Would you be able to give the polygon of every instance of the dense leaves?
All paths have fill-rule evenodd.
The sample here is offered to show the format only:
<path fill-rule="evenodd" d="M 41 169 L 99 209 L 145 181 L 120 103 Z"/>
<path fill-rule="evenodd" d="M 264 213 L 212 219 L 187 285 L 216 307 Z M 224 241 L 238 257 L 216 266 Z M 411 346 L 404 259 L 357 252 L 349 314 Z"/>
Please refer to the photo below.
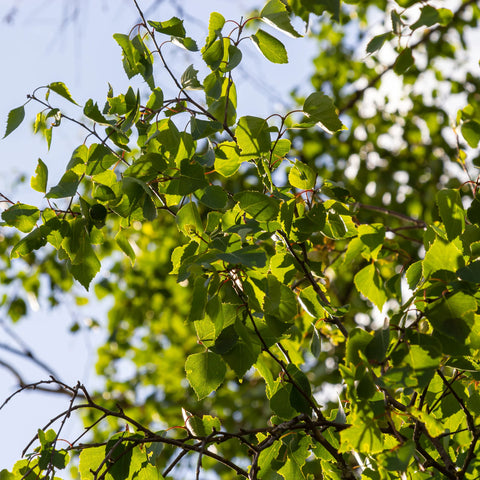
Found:
<path fill-rule="evenodd" d="M 72 452 L 80 452 L 79 469 L 81 479 L 180 478 L 207 470 L 217 478 L 285 479 L 412 478 L 479 478 L 478 441 L 480 320 L 480 209 L 476 149 L 480 140 L 478 101 L 479 77 L 460 64 L 467 47 L 465 32 L 477 23 L 480 13 L 474 1 L 464 0 L 455 11 L 424 2 L 351 1 L 342 6 L 339 1 L 271 0 L 250 18 L 233 23 L 212 12 L 204 44 L 176 77 L 162 53 L 166 39 L 195 53 L 198 49 L 180 18 L 145 20 L 130 34 L 116 34 L 128 79 L 140 74 L 146 87 L 115 95 L 111 87 L 105 103 L 89 99 L 77 114 L 85 117 L 86 140 L 75 149 L 58 183 L 49 186 L 48 165 L 40 158 L 30 186 L 45 195 L 48 207 L 10 202 L 2 214 L 3 225 L 26 235 L 5 233 L 3 282 L 21 281 L 22 290 L 3 302 L 13 322 L 28 314 L 24 296 L 39 293 L 40 274 L 50 280 L 52 299 L 71 288 L 73 279 L 100 298 L 109 297 L 108 339 L 98 352 L 97 371 L 105 380 L 104 391 L 94 393 L 48 379 L 74 398 L 61 418 L 67 419 L 73 410 L 81 410 L 91 444 L 59 444 L 60 430 L 39 431 L 33 456 L 0 473 L 7 479 L 50 478 L 68 466 Z M 319 48 L 306 98 L 295 94 L 291 110 L 264 118 L 250 115 L 237 117 L 236 68 L 246 65 L 243 39 L 250 38 L 267 62 L 288 63 L 287 51 L 276 31 L 257 28 L 260 21 L 303 42 L 295 27 L 300 20 L 308 21 Z M 28 103 L 41 105 L 34 128 L 50 145 L 52 129 L 74 116 L 55 107 L 51 92 L 77 105 L 65 84 L 57 81 L 30 95 Z M 26 111 L 24 105 L 9 112 L 5 137 L 21 124 Z M 466 106 L 457 113 L 446 110 L 450 97 L 461 93 Z M 164 95 L 167 74 L 179 93 L 173 100 Z M 22 260 L 35 272 L 36 284 L 19 273 Z M 382 31 L 371 32 L 368 23 L 385 15 Z M 164 68 L 160 85 L 155 75 L 154 61 Z M 362 41 L 361 53 L 352 46 L 353 36 Z M 423 79 L 436 77 L 427 90 Z"/>

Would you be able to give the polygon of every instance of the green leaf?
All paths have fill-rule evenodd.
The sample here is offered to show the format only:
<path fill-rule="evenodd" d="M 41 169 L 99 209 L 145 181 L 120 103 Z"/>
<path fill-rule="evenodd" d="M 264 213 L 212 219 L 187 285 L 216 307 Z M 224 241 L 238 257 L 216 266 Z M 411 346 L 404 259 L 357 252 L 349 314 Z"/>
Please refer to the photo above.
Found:
<path fill-rule="evenodd" d="M 290 170 L 288 177 L 289 183 L 294 187 L 303 190 L 309 190 L 314 188 L 316 179 L 316 173 L 306 164 L 300 161 L 296 161 L 294 165 Z"/>
<path fill-rule="evenodd" d="M 440 270 L 445 270 L 455 272 L 460 268 L 464 266 L 464 260 L 461 252 L 454 243 L 447 243 L 439 238 L 436 238 L 428 250 L 422 263 L 423 269 L 423 276 L 425 279 L 429 279 L 431 275 Z"/>
<path fill-rule="evenodd" d="M 414 63 L 414 58 L 412 54 L 412 50 L 409 46 L 400 53 L 395 62 L 393 68 L 394 72 L 398 75 L 401 75 L 407 71 Z"/>
<path fill-rule="evenodd" d="M 296 386 L 292 384 L 292 388 L 290 392 L 290 403 L 292 407 L 299 412 L 310 416 L 312 408 L 310 403 L 307 398 L 311 399 L 311 386 L 306 376 L 298 367 L 291 363 L 287 365 L 287 371 L 291 376 L 295 382 Z"/>
<path fill-rule="evenodd" d="M 197 75 L 199 71 L 194 69 L 193 65 L 189 65 L 181 77 L 181 83 L 182 87 L 188 90 L 199 90 L 204 89 L 202 85 L 198 80 Z"/>
<path fill-rule="evenodd" d="M 406 278 L 410 289 L 415 289 L 422 276 L 422 261 L 418 261 L 416 262 L 415 262 L 409 266 L 406 272 Z"/>
<path fill-rule="evenodd" d="M 6 223 L 8 225 L 16 228 L 22 232 L 27 233 L 31 231 L 35 226 L 40 217 L 40 212 L 37 207 L 21 203 L 17 203 L 2 212 L 1 217 Z"/>
<path fill-rule="evenodd" d="M 263 21 L 273 27 L 283 32 L 292 37 L 297 38 L 301 36 L 292 26 L 285 4 L 280 0 L 269 0 L 260 13 L 260 16 Z"/>
<path fill-rule="evenodd" d="M 238 170 L 240 166 L 243 161 L 236 146 L 235 142 L 221 142 L 215 150 L 215 169 L 218 173 L 224 177 L 229 177 L 235 174 Z"/>
<path fill-rule="evenodd" d="M 164 97 L 163 92 L 159 87 L 157 87 L 153 89 L 148 101 L 147 100 L 146 108 L 155 111 L 161 109 L 163 106 Z"/>
<path fill-rule="evenodd" d="M 190 122 L 191 130 L 191 134 L 194 140 L 199 140 L 197 139 L 208 137 L 223 129 L 223 124 L 217 121 L 205 120 L 197 119 L 196 117 L 192 117 Z M 229 142 L 233 144 L 233 142 Z"/>
<path fill-rule="evenodd" d="M 384 438 L 377 424 L 373 419 L 366 415 L 360 415 L 356 414 L 350 416 L 348 420 L 351 425 L 350 427 L 340 432 L 340 444 L 339 453 L 348 452 L 352 450 L 368 455 L 373 455 L 385 450 Z"/>
<path fill-rule="evenodd" d="M 244 116 L 239 119 L 235 134 L 238 145 L 241 151 L 241 157 L 243 161 L 258 158 L 269 153 L 271 145 L 270 133 L 268 124 L 265 119 L 251 116 Z"/>
<path fill-rule="evenodd" d="M 69 169 L 62 177 L 58 185 L 55 186 L 50 189 L 46 196 L 48 198 L 60 198 L 71 197 L 76 195 L 78 187 L 80 183 L 80 177 L 76 173 Z"/>
<path fill-rule="evenodd" d="M 282 42 L 281 42 L 273 36 L 261 29 L 257 29 L 259 30 L 251 36 L 252 41 L 254 42 L 261 52 L 267 59 L 273 63 L 283 64 L 288 62 L 288 57 L 286 49 Z"/>
<path fill-rule="evenodd" d="M 98 475 L 105 471 L 106 466 L 104 462 L 105 456 L 105 446 L 99 446 L 101 447 L 86 448 L 82 450 L 80 454 L 79 465 L 79 469 L 80 475 L 82 480 L 94 480 Z M 104 465 L 100 471 L 98 469 L 103 462 Z"/>
<path fill-rule="evenodd" d="M 195 195 L 199 200 L 199 201 L 208 207 L 212 209 L 222 209 L 226 206 L 228 199 L 227 195 L 222 187 L 217 185 L 211 185 L 202 190 L 196 190 Z"/>
<path fill-rule="evenodd" d="M 464 267 L 460 268 L 456 273 L 460 279 L 469 282 L 476 283 L 480 283 L 480 261 L 477 260 Z"/>
<path fill-rule="evenodd" d="M 371 263 L 357 273 L 354 278 L 354 282 L 357 289 L 361 293 L 373 303 L 381 311 L 386 299 L 386 294 L 383 285 L 383 281 L 376 269 L 374 264 Z"/>
<path fill-rule="evenodd" d="M 436 198 L 440 215 L 444 223 L 448 239 L 450 241 L 459 236 L 464 231 L 465 225 L 465 214 L 460 195 L 458 190 L 446 189 L 438 191 Z"/>
<path fill-rule="evenodd" d="M 96 255 L 88 238 L 85 236 L 83 240 L 80 243 L 80 247 L 76 252 L 75 259 L 75 263 L 71 262 L 69 269 L 75 279 L 87 290 L 89 289 L 89 285 L 100 269 L 101 265 Z"/>
<path fill-rule="evenodd" d="M 48 177 L 48 167 L 39 157 L 37 166 L 35 171 L 35 175 L 31 179 L 30 185 L 34 190 L 42 193 L 46 192 Z"/>
<path fill-rule="evenodd" d="M 22 122 L 25 116 L 25 110 L 23 105 L 11 110 L 8 115 L 7 122 L 6 130 L 3 138 L 5 138 L 17 128 Z"/>
<path fill-rule="evenodd" d="M 221 38 L 221 32 L 223 27 L 225 23 L 225 19 L 220 13 L 216 12 L 212 12 L 210 15 L 208 29 L 208 36 L 206 40 L 205 46 L 202 48 L 202 52 L 208 48 L 217 38 Z"/>
<path fill-rule="evenodd" d="M 243 191 L 245 192 L 240 192 L 234 195 L 234 200 L 239 203 L 241 209 L 248 213 L 250 215 L 256 220 L 260 222 L 273 220 L 277 217 L 279 210 L 279 202 L 274 198 L 255 191 Z"/>
<path fill-rule="evenodd" d="M 111 122 L 106 119 L 100 111 L 97 103 L 94 103 L 92 99 L 88 99 L 86 103 L 83 110 L 84 115 L 95 122 L 102 125 L 111 125 Z"/>
<path fill-rule="evenodd" d="M 332 100 L 321 92 L 314 92 L 306 99 L 303 106 L 303 110 L 306 115 L 308 120 L 318 125 L 328 133 L 333 133 L 345 128 L 339 118 Z"/>
<path fill-rule="evenodd" d="M 389 40 L 392 36 L 392 32 L 386 32 L 388 33 L 381 34 L 374 37 L 367 45 L 366 50 L 367 54 L 371 54 L 381 49 L 385 42 L 385 41 Z"/>
<path fill-rule="evenodd" d="M 420 16 L 416 22 L 409 27 L 413 30 L 415 30 L 423 26 L 429 27 L 440 21 L 440 17 L 439 13 L 436 8 L 429 5 L 425 5 L 421 10 Z"/>
<path fill-rule="evenodd" d="M 197 44 L 194 39 L 193 39 L 189 37 L 181 38 L 183 37 L 172 37 L 172 43 L 175 45 L 192 52 L 197 52 L 198 48 Z"/>
<path fill-rule="evenodd" d="M 474 120 L 468 120 L 463 122 L 461 127 L 461 131 L 463 136 L 471 148 L 477 148 L 480 141 L 480 123 Z"/>
<path fill-rule="evenodd" d="M 134 265 L 136 258 L 135 250 L 133 248 L 129 240 L 129 236 L 125 230 L 120 230 L 115 237 L 115 240 L 123 252 L 128 256 L 130 260 L 132 265 Z"/>
<path fill-rule="evenodd" d="M 148 21 L 148 23 L 157 32 L 176 37 L 181 37 L 181 38 L 185 37 L 186 33 L 185 29 L 183 25 L 183 21 L 175 16 L 170 19 L 166 21 L 161 22 L 153 21 Z"/>
<path fill-rule="evenodd" d="M 347 339 L 346 348 L 345 360 L 347 365 L 350 364 L 357 365 L 361 360 L 359 352 L 365 352 L 367 345 L 371 342 L 373 337 L 367 332 L 363 329 L 357 327 L 350 331 Z"/>
<path fill-rule="evenodd" d="M 47 241 L 47 234 L 48 230 L 41 226 L 42 227 L 36 228 L 21 239 L 13 248 L 10 254 L 11 258 L 17 258 L 20 256 L 24 256 L 46 245 Z"/>
<path fill-rule="evenodd" d="M 201 233 L 204 230 L 202 221 L 196 205 L 194 202 L 189 202 L 180 209 L 177 213 L 176 220 L 179 230 L 188 235 L 197 233 Z"/>
<path fill-rule="evenodd" d="M 76 105 L 78 105 L 73 98 L 65 84 L 62 82 L 54 82 L 47 85 L 47 89 L 48 88 L 64 98 L 72 103 Z"/>
<path fill-rule="evenodd" d="M 118 159 L 112 152 L 109 148 L 102 144 L 93 144 L 89 147 L 88 154 L 86 172 L 87 175 L 96 175 L 105 171 L 106 170 L 118 161 Z"/>
<path fill-rule="evenodd" d="M 185 365 L 186 376 L 189 382 L 196 394 L 199 400 L 203 399 L 218 388 L 223 382 L 226 372 L 226 367 L 225 363 L 220 356 L 212 352 L 206 352 L 190 355 L 187 359 Z"/>

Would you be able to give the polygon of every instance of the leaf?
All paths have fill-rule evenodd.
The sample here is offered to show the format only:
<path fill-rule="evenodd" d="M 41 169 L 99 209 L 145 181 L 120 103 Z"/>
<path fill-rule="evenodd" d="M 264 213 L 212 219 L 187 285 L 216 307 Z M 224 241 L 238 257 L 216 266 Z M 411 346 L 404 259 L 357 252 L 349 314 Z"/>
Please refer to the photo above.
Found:
<path fill-rule="evenodd" d="M 316 173 L 306 164 L 300 161 L 296 161 L 294 165 L 290 170 L 288 177 L 289 183 L 294 187 L 303 190 L 309 190 L 314 188 L 316 179 Z"/>
<path fill-rule="evenodd" d="M 48 178 L 48 168 L 44 162 L 39 158 L 35 172 L 35 176 L 31 178 L 30 184 L 33 190 L 43 193 L 47 192 L 46 191 Z"/>
<path fill-rule="evenodd" d="M 24 119 L 25 115 L 25 110 L 23 105 L 11 110 L 8 115 L 7 122 L 6 130 L 3 138 L 5 138 L 17 128 L 21 124 Z"/>
<path fill-rule="evenodd" d="M 86 103 L 83 110 L 84 115 L 95 122 L 104 125 L 111 125 L 111 122 L 106 119 L 100 111 L 97 103 L 94 103 L 92 99 L 88 99 Z"/>
<path fill-rule="evenodd" d="M 241 151 L 241 157 L 243 161 L 258 158 L 269 153 L 271 145 L 270 133 L 268 123 L 262 118 L 250 116 L 244 116 L 239 119 L 235 133 L 238 145 Z"/>
<path fill-rule="evenodd" d="M 374 37 L 370 41 L 367 45 L 366 50 L 367 54 L 371 54 L 381 49 L 385 42 L 385 41 L 389 40 L 392 36 L 391 32 L 386 32 L 388 33 L 381 34 Z"/>
<path fill-rule="evenodd" d="M 260 13 L 260 16 L 263 21 L 273 27 L 283 32 L 292 37 L 297 38 L 301 36 L 292 26 L 285 4 L 280 0 L 269 0 Z"/>
<path fill-rule="evenodd" d="M 415 30 L 423 26 L 429 27 L 440 21 L 440 16 L 436 8 L 429 5 L 425 5 L 421 10 L 420 16 L 417 21 L 410 26 L 411 30 Z"/>
<path fill-rule="evenodd" d="M 192 52 L 197 52 L 198 48 L 197 44 L 194 39 L 193 39 L 189 37 L 181 38 L 183 37 L 172 37 L 172 43 L 175 45 Z"/>
<path fill-rule="evenodd" d="M 273 220 L 277 217 L 279 210 L 279 202 L 274 198 L 255 191 L 243 191 L 245 192 L 240 192 L 234 195 L 234 200 L 239 203 L 241 209 L 248 213 L 250 215 L 256 220 L 260 222 Z"/>
<path fill-rule="evenodd" d="M 187 359 L 185 365 L 186 376 L 189 382 L 196 394 L 199 400 L 203 399 L 220 386 L 224 379 L 226 372 L 226 367 L 225 363 L 220 356 L 212 352 L 206 352 L 190 355 Z"/>
<path fill-rule="evenodd" d="M 148 21 L 148 24 L 156 31 L 164 34 L 182 38 L 185 37 L 186 33 L 185 29 L 183 25 L 183 21 L 175 16 L 170 19 L 166 21 L 161 22 L 153 21 Z"/>
<path fill-rule="evenodd" d="M 238 170 L 240 166 L 243 161 L 236 146 L 235 142 L 221 142 L 215 150 L 215 169 L 218 173 L 224 177 L 229 177 L 235 174 Z"/>
<path fill-rule="evenodd" d="M 228 199 L 227 195 L 222 187 L 217 185 L 211 185 L 202 190 L 196 190 L 195 195 L 199 200 L 199 201 L 208 207 L 212 209 L 222 209 L 226 206 Z"/>
<path fill-rule="evenodd" d="M 356 415 L 358 414 L 349 416 L 350 427 L 345 429 L 340 432 L 340 445 L 339 452 L 341 453 L 353 450 L 368 455 L 373 455 L 379 453 L 385 449 L 384 439 L 380 430 L 376 422 L 366 415 Z"/>
<path fill-rule="evenodd" d="M 464 267 L 460 268 L 456 273 L 460 279 L 469 282 L 476 283 L 480 283 L 480 261 L 477 260 Z"/>
<path fill-rule="evenodd" d="M 157 110 L 161 109 L 163 106 L 164 97 L 163 92 L 159 87 L 155 87 L 152 91 L 146 105 L 146 108 L 154 111 Z"/>
<path fill-rule="evenodd" d="M 394 72 L 398 75 L 401 75 L 407 71 L 414 63 L 414 58 L 412 54 L 412 50 L 409 46 L 400 53 L 395 62 L 393 68 Z"/>
<path fill-rule="evenodd" d="M 204 89 L 202 85 L 198 80 L 197 75 L 199 71 L 193 68 L 193 65 L 189 65 L 181 77 L 181 84 L 183 88 L 193 90 L 199 90 Z"/>
<path fill-rule="evenodd" d="M 423 276 L 425 279 L 429 279 L 431 275 L 440 270 L 445 270 L 455 272 L 460 268 L 464 266 L 464 260 L 460 251 L 454 243 L 448 243 L 438 238 L 436 238 L 426 253 L 422 264 L 423 272 Z"/>
<path fill-rule="evenodd" d="M 461 127 L 461 131 L 463 136 L 471 148 L 477 148 L 480 141 L 480 123 L 474 120 L 468 120 L 463 122 Z"/>
<path fill-rule="evenodd" d="M 82 450 L 80 454 L 79 465 L 79 469 L 80 475 L 82 480 L 94 480 L 98 474 L 105 471 L 106 466 L 105 464 L 99 472 L 98 469 L 100 465 L 101 465 L 105 458 L 105 446 L 101 446 L 99 447 L 87 448 Z"/>
<path fill-rule="evenodd" d="M 322 128 L 328 133 L 332 134 L 337 131 L 341 130 L 345 128 L 339 118 L 332 100 L 326 95 L 321 92 L 314 92 L 306 99 L 303 106 L 303 110 L 309 121 L 319 125 Z"/>
<path fill-rule="evenodd" d="M 47 85 L 47 89 L 48 88 L 64 98 L 72 103 L 76 105 L 78 105 L 73 98 L 65 84 L 62 82 L 54 82 Z"/>
<path fill-rule="evenodd" d="M 115 237 L 116 242 L 123 252 L 128 256 L 130 260 L 132 265 L 134 265 L 136 258 L 135 250 L 133 248 L 129 240 L 129 236 L 124 230 L 120 230 Z"/>
<path fill-rule="evenodd" d="M 386 299 L 386 294 L 383 285 L 383 281 L 377 271 L 374 264 L 371 263 L 356 274 L 354 278 L 354 282 L 357 290 L 367 298 L 381 311 Z"/>
<path fill-rule="evenodd" d="M 62 177 L 58 185 L 55 186 L 50 189 L 46 196 L 48 198 L 60 198 L 71 197 L 76 195 L 78 187 L 80 183 L 80 179 L 78 175 L 74 172 L 72 170 L 68 170 Z"/>
<path fill-rule="evenodd" d="M 197 233 L 201 233 L 204 230 L 202 221 L 196 205 L 194 202 L 190 202 L 185 205 L 177 212 L 176 221 L 179 230 L 188 235 Z"/>
<path fill-rule="evenodd" d="M 288 63 L 288 56 L 285 47 L 282 42 L 281 42 L 273 36 L 261 29 L 259 29 L 256 33 L 251 36 L 252 40 L 266 58 L 273 63 L 283 64 Z"/>
<path fill-rule="evenodd" d="M 69 269 L 75 279 L 87 290 L 89 289 L 89 285 L 100 269 L 101 265 L 92 247 L 88 238 L 86 238 L 81 242 L 80 249 L 76 252 L 75 259 L 75 263 L 71 262 Z"/>
<path fill-rule="evenodd" d="M 40 217 L 40 212 L 37 207 L 21 203 L 17 203 L 2 212 L 1 217 L 6 223 L 8 225 L 16 228 L 22 232 L 27 233 L 31 231 L 35 226 Z"/>
<path fill-rule="evenodd" d="M 20 256 L 24 256 L 46 245 L 47 241 L 47 230 L 43 226 L 38 227 L 40 228 L 36 228 L 25 236 L 16 244 L 14 246 L 10 254 L 11 258 L 17 258 Z"/>
<path fill-rule="evenodd" d="M 464 231 L 465 225 L 465 214 L 460 196 L 458 190 L 448 189 L 442 189 L 437 194 L 436 199 L 440 215 L 445 225 L 448 240 L 451 241 L 460 235 Z"/>
<path fill-rule="evenodd" d="M 190 123 L 191 130 L 191 134 L 194 140 L 197 140 L 203 138 L 208 137 L 223 129 L 223 124 L 217 121 L 196 119 L 196 117 L 192 117 Z M 229 142 L 233 144 L 235 142 Z"/>
<path fill-rule="evenodd" d="M 416 287 L 422 276 L 422 261 L 418 261 L 416 262 L 415 262 L 409 266 L 406 272 L 406 278 L 410 289 L 412 289 L 412 290 Z"/>

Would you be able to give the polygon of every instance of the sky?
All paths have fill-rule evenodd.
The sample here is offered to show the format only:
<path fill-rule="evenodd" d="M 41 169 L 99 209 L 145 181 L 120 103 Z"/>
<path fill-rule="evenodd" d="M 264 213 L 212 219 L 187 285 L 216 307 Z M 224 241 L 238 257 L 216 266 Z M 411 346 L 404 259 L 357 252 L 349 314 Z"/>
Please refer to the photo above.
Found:
<path fill-rule="evenodd" d="M 110 81 L 116 94 L 124 93 L 130 84 L 142 88 L 141 79 L 126 79 L 121 62 L 121 50 L 112 37 L 114 33 L 128 33 L 139 18 L 131 0 L 1 0 L 0 5 L 0 38 L 3 72 L 0 78 L 0 122 L 2 134 L 8 112 L 24 103 L 28 94 L 38 87 L 57 81 L 64 82 L 78 103 L 83 105 L 89 97 L 103 105 Z M 84 326 L 94 317 L 101 325 L 105 320 L 107 306 L 97 303 L 82 309 L 77 308 L 71 296 L 67 295 L 61 306 L 53 310 L 41 299 L 31 302 L 31 314 L 12 326 L 0 308 L 0 343 L 20 347 L 15 337 L 25 343 L 37 357 L 48 364 L 62 381 L 73 386 L 79 380 L 90 389 L 101 386 L 94 373 L 97 346 L 104 338 L 101 329 L 89 329 Z M 47 151 L 45 141 L 32 133 L 32 123 L 39 108 L 31 102 L 26 107 L 26 116 L 22 125 L 6 139 L 0 141 L 0 192 L 14 201 L 43 205 L 42 195 L 30 190 L 29 181 L 40 157 L 48 165 L 51 184 L 60 177 L 73 149 L 84 141 L 84 133 L 66 125 L 54 131 L 51 150 Z M 245 105 L 239 114 L 265 116 L 283 109 L 289 101 L 289 91 L 299 85 L 305 85 L 311 72 L 309 60 L 314 54 L 313 48 L 305 48 L 306 44 L 278 33 L 277 35 L 286 45 L 290 61 L 289 65 L 270 65 L 249 41 L 241 43 L 245 56 L 251 58 L 236 74 L 239 103 Z M 1 443 L 0 469 L 11 468 L 31 438 L 52 418 L 68 407 L 68 397 L 25 391 L 10 400 L 0 412 L 0 427 L 10 441 Z M 165 20 L 176 14 L 185 19 L 186 31 L 200 43 L 205 37 L 210 11 L 218 11 L 228 19 L 238 19 L 256 5 L 261 4 L 261 0 L 239 0 L 232 2 L 217 0 L 182 0 L 183 16 L 166 1 L 140 0 L 140 4 L 151 20 Z M 29 383 L 49 378 L 45 370 L 0 348 L 0 360 L 12 362 Z M 195 58 L 187 58 L 184 51 L 174 46 L 168 46 L 167 54 L 175 72 L 179 75 Z M 0 365 L 0 404 L 16 390 L 16 379 Z M 79 420 L 68 423 L 62 435 L 67 438 L 82 429 Z M 81 110 L 60 100 L 68 113 L 80 119 Z M 68 332 L 75 321 L 83 326 L 74 336 Z M 82 287 L 76 286 L 75 293 L 83 295 Z M 26 183 L 18 183 L 21 176 L 26 176 Z M 155 73 L 158 81 L 164 73 L 160 71 Z"/>

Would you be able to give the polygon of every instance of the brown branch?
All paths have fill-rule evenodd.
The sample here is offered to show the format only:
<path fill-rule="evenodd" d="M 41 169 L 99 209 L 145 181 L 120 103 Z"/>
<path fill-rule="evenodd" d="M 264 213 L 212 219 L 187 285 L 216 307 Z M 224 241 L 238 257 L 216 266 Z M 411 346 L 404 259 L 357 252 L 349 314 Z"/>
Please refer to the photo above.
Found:
<path fill-rule="evenodd" d="M 304 261 L 300 259 L 295 251 L 290 244 L 288 237 L 284 231 L 278 230 L 277 232 L 283 239 L 287 249 L 301 267 L 306 277 L 314 289 L 317 294 L 325 305 L 331 307 L 330 303 L 323 292 Z M 328 321 L 335 324 L 343 334 L 345 338 L 348 338 L 348 332 L 338 317 L 330 314 Z"/>

